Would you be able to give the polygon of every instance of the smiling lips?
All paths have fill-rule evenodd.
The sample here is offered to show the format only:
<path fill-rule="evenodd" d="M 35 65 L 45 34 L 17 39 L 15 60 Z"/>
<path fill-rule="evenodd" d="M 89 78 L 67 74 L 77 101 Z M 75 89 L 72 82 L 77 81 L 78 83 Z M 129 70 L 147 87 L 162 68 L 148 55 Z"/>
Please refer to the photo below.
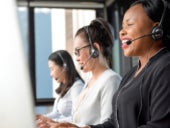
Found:
<path fill-rule="evenodd" d="M 125 43 L 129 40 L 122 40 L 122 49 L 126 48 L 128 45 Z"/>

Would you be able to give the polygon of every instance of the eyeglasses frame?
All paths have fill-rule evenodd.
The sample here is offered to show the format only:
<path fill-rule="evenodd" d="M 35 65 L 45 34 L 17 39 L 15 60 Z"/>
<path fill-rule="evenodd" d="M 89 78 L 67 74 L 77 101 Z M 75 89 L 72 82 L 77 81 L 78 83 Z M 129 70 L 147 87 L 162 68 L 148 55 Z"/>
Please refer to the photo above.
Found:
<path fill-rule="evenodd" d="M 76 48 L 74 53 L 76 56 L 80 56 L 80 50 L 81 50 L 92 45 L 89 44 L 84 46 L 83 46 L 79 48 Z"/>

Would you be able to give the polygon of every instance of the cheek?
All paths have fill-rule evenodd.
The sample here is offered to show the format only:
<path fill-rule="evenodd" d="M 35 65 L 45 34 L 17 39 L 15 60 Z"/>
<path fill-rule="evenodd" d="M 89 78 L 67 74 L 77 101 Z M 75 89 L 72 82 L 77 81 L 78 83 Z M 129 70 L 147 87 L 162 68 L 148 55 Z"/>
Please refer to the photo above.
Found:
<path fill-rule="evenodd" d="M 56 71 L 51 71 L 51 76 L 55 78 L 57 76 L 58 72 L 55 70 Z"/>
<path fill-rule="evenodd" d="M 88 49 L 86 52 L 85 50 L 83 54 L 82 52 L 82 56 L 81 54 L 80 58 L 82 61 L 88 60 L 86 59 L 89 58 L 90 55 Z"/>
<path fill-rule="evenodd" d="M 143 40 L 139 40 L 137 43 L 137 41 L 131 45 L 130 50 L 129 48 L 130 53 L 129 51 L 130 56 L 141 56 L 147 52 L 146 48 L 147 50 L 147 47 L 149 47 L 147 43 L 146 45 L 147 41 Z"/>
<path fill-rule="evenodd" d="M 134 51 L 135 51 L 133 45 L 131 44 L 132 45 L 128 46 L 129 47 L 123 50 L 124 54 L 124 56 L 128 56 L 126 57 L 132 56 Z"/>
<path fill-rule="evenodd" d="M 51 71 L 50 73 L 51 77 L 54 77 L 54 73 L 55 75 L 54 71 Z"/>
<path fill-rule="evenodd" d="M 124 55 L 127 56 L 135 56 L 139 54 L 141 48 L 139 43 L 138 42 L 134 42 L 132 43 L 125 49 L 124 50 Z"/>

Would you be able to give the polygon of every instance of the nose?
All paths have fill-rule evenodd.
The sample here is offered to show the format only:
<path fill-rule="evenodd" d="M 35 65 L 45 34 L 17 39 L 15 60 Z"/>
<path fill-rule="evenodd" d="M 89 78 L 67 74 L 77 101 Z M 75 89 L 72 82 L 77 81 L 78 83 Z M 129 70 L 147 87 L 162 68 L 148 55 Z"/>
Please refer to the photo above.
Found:
<path fill-rule="evenodd" d="M 119 35 L 120 39 L 128 33 L 122 28 L 119 33 Z"/>
<path fill-rule="evenodd" d="M 53 73 L 51 72 L 50 71 L 50 76 L 53 77 Z"/>
<path fill-rule="evenodd" d="M 78 57 L 76 54 L 75 59 L 78 63 L 80 59 L 79 60 L 79 56 Z"/>

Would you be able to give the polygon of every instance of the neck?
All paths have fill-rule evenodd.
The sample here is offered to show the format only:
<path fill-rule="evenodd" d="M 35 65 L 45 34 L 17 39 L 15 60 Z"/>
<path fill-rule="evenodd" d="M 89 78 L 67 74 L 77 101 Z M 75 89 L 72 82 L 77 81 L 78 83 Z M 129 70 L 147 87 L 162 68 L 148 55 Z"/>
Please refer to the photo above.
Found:
<path fill-rule="evenodd" d="M 107 67 L 101 66 L 102 67 L 96 66 L 94 70 L 92 72 L 92 76 L 88 84 L 88 88 L 89 88 L 94 85 L 95 82 L 98 78 L 104 71 L 108 69 Z"/>
<path fill-rule="evenodd" d="M 99 74 L 102 74 L 105 70 L 110 69 L 108 67 L 101 65 L 97 65 L 99 66 L 95 65 L 95 67 L 92 71 L 92 76 L 93 78 L 97 78 L 97 77 L 101 75 Z"/>

